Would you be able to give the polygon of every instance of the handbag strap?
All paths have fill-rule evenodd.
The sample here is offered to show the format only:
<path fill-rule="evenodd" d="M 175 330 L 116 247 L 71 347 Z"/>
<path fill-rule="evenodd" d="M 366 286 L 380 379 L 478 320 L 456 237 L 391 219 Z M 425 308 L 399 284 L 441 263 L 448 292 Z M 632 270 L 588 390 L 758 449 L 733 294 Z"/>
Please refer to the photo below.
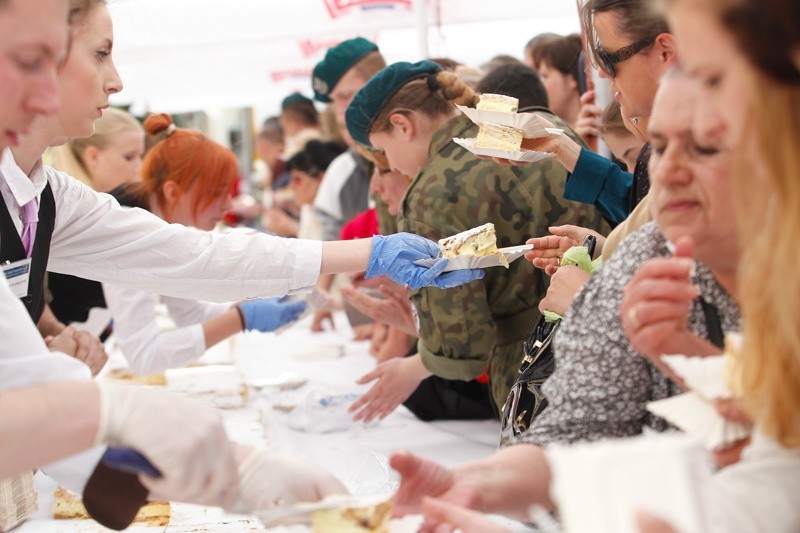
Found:
<path fill-rule="evenodd" d="M 702 308 L 705 318 L 707 330 L 710 342 L 719 348 L 724 348 L 724 336 L 718 311 L 716 307 L 702 298 L 698 298 L 699 302 Z"/>

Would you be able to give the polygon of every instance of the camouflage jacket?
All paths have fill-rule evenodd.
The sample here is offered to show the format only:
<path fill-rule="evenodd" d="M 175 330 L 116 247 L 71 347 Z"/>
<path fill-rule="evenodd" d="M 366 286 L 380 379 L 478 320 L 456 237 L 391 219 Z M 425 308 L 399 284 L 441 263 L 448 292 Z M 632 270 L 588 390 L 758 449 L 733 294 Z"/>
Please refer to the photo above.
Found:
<path fill-rule="evenodd" d="M 489 160 L 480 160 L 451 140 L 455 137 L 475 137 L 478 128 L 463 115 L 446 122 L 434 135 L 429 149 L 428 164 L 412 182 L 402 202 L 398 216 L 398 229 L 437 240 L 488 222 L 495 224 L 499 248 L 524 244 L 529 237 L 547 235 L 549 225 L 575 224 L 607 233 L 608 227 L 593 207 L 564 200 L 561 197 L 567 173 L 558 162 L 547 160 L 520 167 L 501 166 Z M 508 269 L 498 267 L 487 269 L 485 279 L 452 289 L 425 288 L 411 294 L 420 318 L 419 352 L 426 367 L 435 374 L 448 379 L 470 380 L 482 375 L 493 347 L 524 340 L 538 317 L 537 304 L 546 292 L 548 281 L 543 271 L 536 269 L 527 260 L 519 259 Z M 554 115 L 544 112 L 547 118 L 570 133 L 568 126 Z M 515 331 L 501 331 L 503 325 L 516 324 Z M 516 361 L 510 368 L 514 373 L 518 365 Z M 512 319 L 525 316 L 523 321 Z"/>

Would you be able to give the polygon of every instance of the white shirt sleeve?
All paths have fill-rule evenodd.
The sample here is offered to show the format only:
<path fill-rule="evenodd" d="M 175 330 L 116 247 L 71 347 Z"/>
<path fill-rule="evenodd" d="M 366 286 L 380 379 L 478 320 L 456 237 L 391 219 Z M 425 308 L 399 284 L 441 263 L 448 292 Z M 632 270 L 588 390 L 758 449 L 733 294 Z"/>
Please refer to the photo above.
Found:
<path fill-rule="evenodd" d="M 193 315 L 184 309 L 180 314 L 180 320 L 175 320 L 180 327 L 176 329 L 162 329 L 158 322 L 155 309 L 159 299 L 155 294 L 105 283 L 103 287 L 107 305 L 114 319 L 114 339 L 126 358 L 132 371 L 138 374 L 145 375 L 162 372 L 167 369 L 183 367 L 201 357 L 206 350 L 206 345 L 202 325 L 208 315 L 210 319 L 221 308 L 229 309 L 227 305 L 208 305 L 201 302 L 193 302 L 195 310 Z M 182 300 L 184 308 L 188 307 L 187 300 Z"/>
<path fill-rule="evenodd" d="M 18 298 L 13 295 L 4 276 L 0 275 L 0 338 L 4 340 L 0 344 L 0 390 L 18 389 L 48 383 L 70 381 L 88 381 L 92 378 L 90 369 L 79 361 L 64 354 L 49 352 L 28 313 Z M 44 469 L 46 473 L 68 488 L 81 492 L 85 484 L 104 451 L 106 447 L 96 447 L 78 455 L 52 464 Z"/>
<path fill-rule="evenodd" d="M 248 235 L 237 233 L 224 234 L 205 232 L 175 224 L 168 224 L 156 216 L 139 209 L 122 208 L 110 195 L 97 193 L 69 176 L 46 167 L 47 176 L 56 200 L 56 217 L 48 270 L 171 296 L 222 302 L 254 297 L 269 297 L 310 290 L 317 282 L 321 268 L 322 242 L 280 238 L 264 234 Z"/>
<path fill-rule="evenodd" d="M 728 533 L 751 533 L 755 532 L 794 533 L 800 531 L 800 448 L 786 449 L 759 432 L 754 432 L 752 444 L 744 452 L 739 462 L 721 470 L 713 476 L 710 498 L 712 517 L 711 522 L 720 525 L 718 531 Z"/>
<path fill-rule="evenodd" d="M 166 306 L 170 317 L 178 327 L 182 327 L 200 323 L 216 318 L 232 309 L 232 303 L 216 303 L 172 297 L 163 297 L 162 300 Z"/>

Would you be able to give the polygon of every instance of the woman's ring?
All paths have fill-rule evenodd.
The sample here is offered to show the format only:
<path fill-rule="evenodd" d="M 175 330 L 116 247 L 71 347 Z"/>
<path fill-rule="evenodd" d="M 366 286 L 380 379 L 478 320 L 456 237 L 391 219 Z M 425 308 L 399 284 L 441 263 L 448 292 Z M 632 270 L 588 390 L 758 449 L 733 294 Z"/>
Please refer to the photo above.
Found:
<path fill-rule="evenodd" d="M 637 317 L 637 309 L 635 306 L 630 308 L 627 314 L 627 317 L 631 325 L 633 326 L 634 330 L 638 330 L 641 326 L 641 325 Z"/>

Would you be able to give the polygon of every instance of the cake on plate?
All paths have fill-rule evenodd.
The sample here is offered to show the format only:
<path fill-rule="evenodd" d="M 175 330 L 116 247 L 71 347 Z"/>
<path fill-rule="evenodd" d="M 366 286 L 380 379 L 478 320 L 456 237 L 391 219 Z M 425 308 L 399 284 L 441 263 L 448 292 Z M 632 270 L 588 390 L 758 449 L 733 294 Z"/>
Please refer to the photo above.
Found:
<path fill-rule="evenodd" d="M 468 230 L 464 231 L 452 236 L 438 241 L 443 257 L 448 259 L 460 256 L 485 256 L 498 253 L 496 239 L 495 228 L 492 223 L 488 223 L 481 226 Z"/>
<path fill-rule="evenodd" d="M 523 138 L 523 131 L 518 129 L 497 124 L 484 123 L 479 126 L 479 131 L 476 140 L 475 146 L 478 148 L 498 150 L 508 152 L 515 152 L 520 151 Z"/>
<path fill-rule="evenodd" d="M 324 502 L 342 498 L 344 505 L 312 511 L 312 530 L 315 533 L 388 533 L 393 503 L 391 497 L 379 496 L 366 496 L 362 497 L 344 496 L 329 496 Z M 354 499 L 363 501 L 353 502 Z"/>
<path fill-rule="evenodd" d="M 518 109 L 518 99 L 513 97 L 497 94 L 487 93 L 480 95 L 480 100 L 476 107 L 477 110 L 496 111 L 508 113 L 516 113 Z"/>
<path fill-rule="evenodd" d="M 81 498 L 63 487 L 59 487 L 55 493 L 55 499 L 52 510 L 54 519 L 91 519 L 82 502 Z M 141 507 L 135 518 L 134 522 L 147 524 L 149 526 L 168 526 L 170 519 L 170 503 L 165 501 L 155 501 Z"/>

